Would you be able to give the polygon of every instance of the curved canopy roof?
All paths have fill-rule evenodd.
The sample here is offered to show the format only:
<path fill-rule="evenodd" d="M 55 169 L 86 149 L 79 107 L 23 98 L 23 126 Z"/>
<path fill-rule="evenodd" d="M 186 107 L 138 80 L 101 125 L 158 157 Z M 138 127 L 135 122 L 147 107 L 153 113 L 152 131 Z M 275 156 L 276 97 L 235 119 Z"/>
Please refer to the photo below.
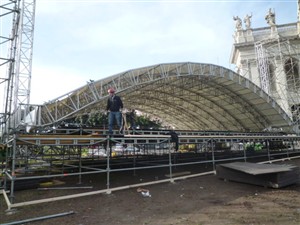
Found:
<path fill-rule="evenodd" d="M 43 105 L 40 112 L 42 125 L 51 124 L 56 122 L 78 114 L 87 113 L 93 111 L 105 111 L 108 96 L 107 89 L 113 86 L 117 91 L 117 95 L 121 96 L 124 104 L 125 108 L 138 110 L 160 119 L 177 129 L 190 130 L 201 130 L 248 131 L 259 132 L 269 127 L 281 128 L 286 131 L 290 132 L 292 123 L 290 119 L 275 101 L 256 85 L 247 79 L 228 69 L 216 65 L 186 62 L 184 63 L 171 63 L 155 65 L 131 70 L 100 80 L 90 83 L 82 87 Z"/>

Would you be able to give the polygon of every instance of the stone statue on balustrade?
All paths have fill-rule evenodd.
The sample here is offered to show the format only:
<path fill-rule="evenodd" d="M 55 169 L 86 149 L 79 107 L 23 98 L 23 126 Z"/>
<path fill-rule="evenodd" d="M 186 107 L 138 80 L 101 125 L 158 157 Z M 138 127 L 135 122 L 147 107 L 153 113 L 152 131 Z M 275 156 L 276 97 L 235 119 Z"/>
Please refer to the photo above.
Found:
<path fill-rule="evenodd" d="M 236 25 L 234 26 L 236 26 L 236 30 L 242 30 L 242 20 L 237 16 L 233 16 L 233 20 L 236 21 Z"/>
<path fill-rule="evenodd" d="M 276 25 L 275 20 L 275 12 L 272 12 L 271 8 L 270 8 L 266 16 L 265 15 L 265 19 L 270 26 L 274 26 Z"/>
<path fill-rule="evenodd" d="M 252 12 L 250 16 L 247 14 L 244 19 L 244 21 L 246 29 L 251 29 L 251 24 Z"/>

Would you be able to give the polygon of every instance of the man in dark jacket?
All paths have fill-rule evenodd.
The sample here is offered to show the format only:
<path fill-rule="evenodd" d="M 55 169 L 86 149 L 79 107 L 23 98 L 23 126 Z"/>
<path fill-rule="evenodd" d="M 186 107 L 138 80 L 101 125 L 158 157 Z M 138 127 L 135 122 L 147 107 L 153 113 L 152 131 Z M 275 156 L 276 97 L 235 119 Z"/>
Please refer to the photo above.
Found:
<path fill-rule="evenodd" d="M 109 111 L 108 121 L 109 125 L 109 133 L 110 135 L 113 134 L 112 128 L 113 130 L 114 119 L 116 119 L 118 127 L 120 128 L 120 132 L 121 134 L 123 133 L 122 120 L 122 114 L 121 112 L 123 108 L 123 104 L 121 99 L 119 96 L 115 95 L 115 91 L 113 88 L 109 88 L 111 89 L 108 89 L 109 97 L 107 102 L 107 106 L 106 110 Z"/>

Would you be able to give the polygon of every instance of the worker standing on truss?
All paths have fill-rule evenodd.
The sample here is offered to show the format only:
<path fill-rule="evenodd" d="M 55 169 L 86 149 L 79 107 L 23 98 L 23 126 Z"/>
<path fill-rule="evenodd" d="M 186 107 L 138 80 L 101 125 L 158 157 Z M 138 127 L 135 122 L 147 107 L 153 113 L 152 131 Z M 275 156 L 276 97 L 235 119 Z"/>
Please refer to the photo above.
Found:
<path fill-rule="evenodd" d="M 110 95 L 107 101 L 107 106 L 106 110 L 109 112 L 108 121 L 109 131 L 109 135 L 112 135 L 113 133 L 113 128 L 114 120 L 116 120 L 118 125 L 120 134 L 123 134 L 122 118 L 122 114 L 121 112 L 123 108 L 123 103 L 120 97 L 116 95 L 115 96 L 115 91 L 113 88 L 109 88 L 108 91 L 109 95 Z"/>

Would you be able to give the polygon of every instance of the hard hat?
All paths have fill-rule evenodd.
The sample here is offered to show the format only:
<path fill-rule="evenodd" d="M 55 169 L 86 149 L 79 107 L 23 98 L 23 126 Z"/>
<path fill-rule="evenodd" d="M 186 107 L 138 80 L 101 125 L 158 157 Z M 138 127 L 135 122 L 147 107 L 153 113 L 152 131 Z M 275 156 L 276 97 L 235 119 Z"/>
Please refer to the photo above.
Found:
<path fill-rule="evenodd" d="M 108 91 L 108 93 L 115 93 L 115 92 L 114 88 L 109 88 Z"/>

